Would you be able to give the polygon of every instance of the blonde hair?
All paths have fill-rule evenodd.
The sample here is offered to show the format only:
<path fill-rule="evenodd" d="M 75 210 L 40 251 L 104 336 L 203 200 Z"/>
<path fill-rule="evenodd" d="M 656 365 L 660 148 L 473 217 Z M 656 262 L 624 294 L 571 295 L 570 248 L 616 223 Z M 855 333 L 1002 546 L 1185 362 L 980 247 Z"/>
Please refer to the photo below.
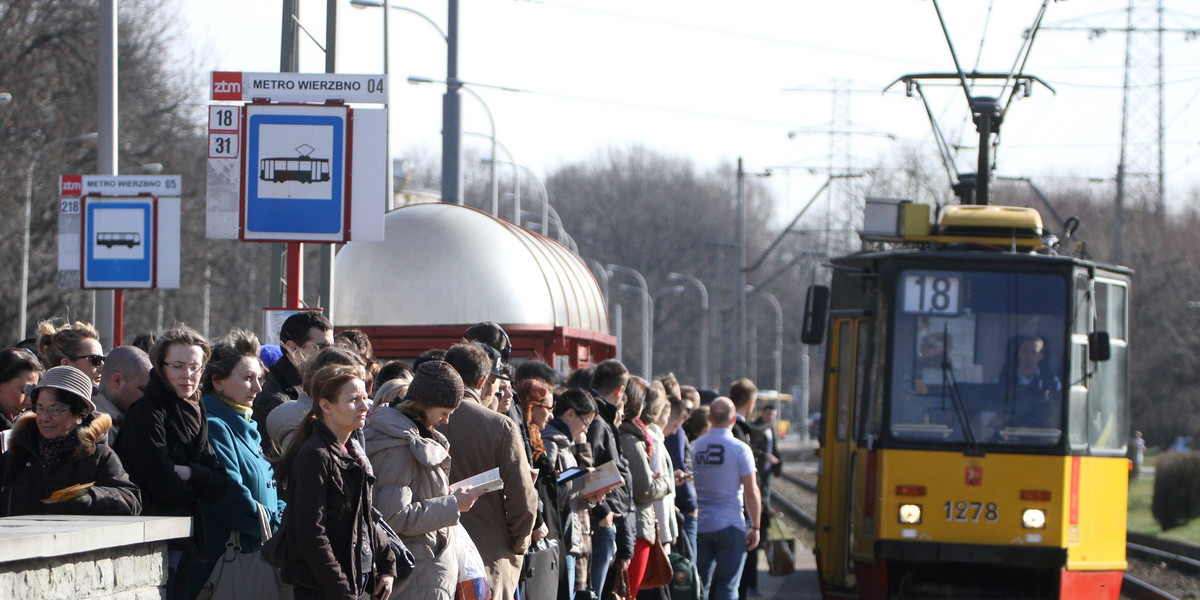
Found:
<path fill-rule="evenodd" d="M 48 368 L 61 365 L 64 360 L 70 361 L 70 357 L 79 355 L 82 340 L 93 339 L 99 341 L 99 332 L 90 324 L 78 321 L 73 323 L 65 322 L 61 325 L 57 325 L 54 321 L 46 320 L 38 323 L 38 329 L 37 350 L 43 364 Z"/>

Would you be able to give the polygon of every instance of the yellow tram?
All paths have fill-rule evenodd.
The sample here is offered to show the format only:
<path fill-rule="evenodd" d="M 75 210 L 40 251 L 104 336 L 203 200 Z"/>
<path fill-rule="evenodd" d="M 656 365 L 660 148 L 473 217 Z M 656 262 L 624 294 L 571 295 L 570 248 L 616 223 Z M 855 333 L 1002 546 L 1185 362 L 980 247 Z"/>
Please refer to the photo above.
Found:
<path fill-rule="evenodd" d="M 945 206 L 936 225 L 930 223 L 928 206 L 909 203 L 868 203 L 866 240 L 874 249 L 832 260 L 832 285 L 810 288 L 803 341 L 828 344 L 823 393 L 816 554 L 824 598 L 1118 598 L 1125 565 L 1128 411 L 1128 315 L 1130 271 L 1058 254 L 1034 209 L 996 206 Z"/>

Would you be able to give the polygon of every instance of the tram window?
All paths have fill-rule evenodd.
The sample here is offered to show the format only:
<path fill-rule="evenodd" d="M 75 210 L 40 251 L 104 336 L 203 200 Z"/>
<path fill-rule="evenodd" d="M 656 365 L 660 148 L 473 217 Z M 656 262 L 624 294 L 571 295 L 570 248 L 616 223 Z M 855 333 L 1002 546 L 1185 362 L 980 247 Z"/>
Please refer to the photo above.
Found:
<path fill-rule="evenodd" d="M 859 424 L 856 438 L 861 439 L 866 435 L 879 436 L 881 404 L 873 401 L 874 396 L 871 365 L 874 357 L 871 350 L 874 346 L 870 342 L 873 329 L 869 323 L 863 322 L 858 328 L 856 373 L 857 418 Z"/>
<path fill-rule="evenodd" d="M 1070 304 L 1068 293 L 1082 292 L 1086 307 L 1087 279 L 1082 290 L 1069 290 L 1067 279 L 1059 275 L 1030 273 L 910 270 L 899 274 L 900 281 L 951 281 L 952 310 L 934 311 L 922 304 L 920 293 L 896 292 L 896 320 L 891 332 L 889 419 L 890 437 L 922 443 L 962 443 L 972 438 L 982 444 L 1013 445 L 1054 445 L 1062 438 L 1067 386 L 1064 354 L 1070 353 L 1067 308 Z M 1022 346 L 1030 346 L 1031 352 L 1021 352 Z M 1085 328 L 1091 321 L 1090 314 L 1083 322 Z"/>
<path fill-rule="evenodd" d="M 1096 311 L 1097 319 L 1095 331 L 1107 331 L 1111 339 L 1125 339 L 1126 289 L 1122 286 L 1107 282 L 1096 281 Z"/>
<path fill-rule="evenodd" d="M 1073 334 L 1085 336 L 1091 331 L 1089 329 L 1092 321 L 1088 296 L 1089 288 L 1089 279 L 1085 273 L 1076 274 L 1075 281 L 1075 306 L 1073 324 Z"/>
<path fill-rule="evenodd" d="M 1095 284 L 1095 296 L 1097 320 L 1096 329 L 1108 331 L 1110 336 L 1111 359 L 1104 362 L 1090 363 L 1094 372 L 1089 380 L 1087 424 L 1091 453 L 1097 455 L 1124 455 L 1126 442 L 1127 420 L 1123 399 L 1128 397 L 1126 322 L 1126 287 L 1115 282 L 1098 280 Z"/>
<path fill-rule="evenodd" d="M 836 425 L 836 439 L 841 442 L 846 440 L 850 423 L 851 411 L 853 373 L 854 369 L 853 352 L 854 340 L 851 335 L 853 322 L 845 321 L 838 326 L 837 400 Z"/>

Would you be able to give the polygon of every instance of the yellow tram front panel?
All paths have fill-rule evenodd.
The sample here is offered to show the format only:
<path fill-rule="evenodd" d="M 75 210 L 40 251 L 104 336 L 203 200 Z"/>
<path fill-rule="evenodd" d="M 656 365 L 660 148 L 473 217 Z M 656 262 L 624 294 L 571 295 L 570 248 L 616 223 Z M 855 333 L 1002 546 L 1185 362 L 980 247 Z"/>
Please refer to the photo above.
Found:
<path fill-rule="evenodd" d="M 873 494 L 878 502 L 874 511 L 860 509 L 855 516 L 854 557 L 862 561 L 872 554 L 873 539 L 996 546 L 1019 545 L 1067 548 L 1067 570 L 1120 570 L 1125 568 L 1124 541 L 1128 460 L 1117 458 L 1030 455 L 991 453 L 978 458 L 955 452 L 908 450 L 863 450 L 859 457 L 863 477 L 855 485 L 857 507 L 867 506 Z M 868 482 L 875 471 L 875 486 Z"/>

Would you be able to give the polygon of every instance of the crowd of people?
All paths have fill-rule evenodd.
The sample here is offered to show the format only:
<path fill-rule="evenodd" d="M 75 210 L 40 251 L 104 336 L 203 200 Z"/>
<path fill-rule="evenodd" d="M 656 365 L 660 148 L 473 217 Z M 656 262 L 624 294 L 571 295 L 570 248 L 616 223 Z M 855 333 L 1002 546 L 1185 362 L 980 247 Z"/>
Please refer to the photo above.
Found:
<path fill-rule="evenodd" d="M 254 334 L 236 329 L 212 341 L 183 325 L 104 352 L 95 328 L 85 323 L 40 323 L 39 336 L 0 352 L 0 515 L 63 514 L 184 516 L 193 518 L 192 536 L 168 544 L 167 598 L 194 599 L 211 579 L 233 533 L 243 554 L 258 553 L 271 535 L 281 538 L 278 574 L 296 599 L 373 598 L 538 600 L 673 597 L 658 566 L 666 555 L 699 573 L 697 590 L 675 583 L 676 595 L 724 600 L 757 595 L 757 551 L 769 516 L 770 476 L 780 468 L 770 405 L 751 423 L 758 391 L 748 378 L 732 383 L 728 396 L 706 396 L 669 374 L 650 381 L 632 375 L 620 361 L 608 360 L 563 375 L 537 358 L 515 358 L 506 332 L 493 322 L 475 325 L 453 347 L 427 350 L 412 362 L 377 360 L 368 337 L 356 329 L 338 333 L 319 311 L 300 311 L 282 323 L 279 346 L 261 346 Z"/>

